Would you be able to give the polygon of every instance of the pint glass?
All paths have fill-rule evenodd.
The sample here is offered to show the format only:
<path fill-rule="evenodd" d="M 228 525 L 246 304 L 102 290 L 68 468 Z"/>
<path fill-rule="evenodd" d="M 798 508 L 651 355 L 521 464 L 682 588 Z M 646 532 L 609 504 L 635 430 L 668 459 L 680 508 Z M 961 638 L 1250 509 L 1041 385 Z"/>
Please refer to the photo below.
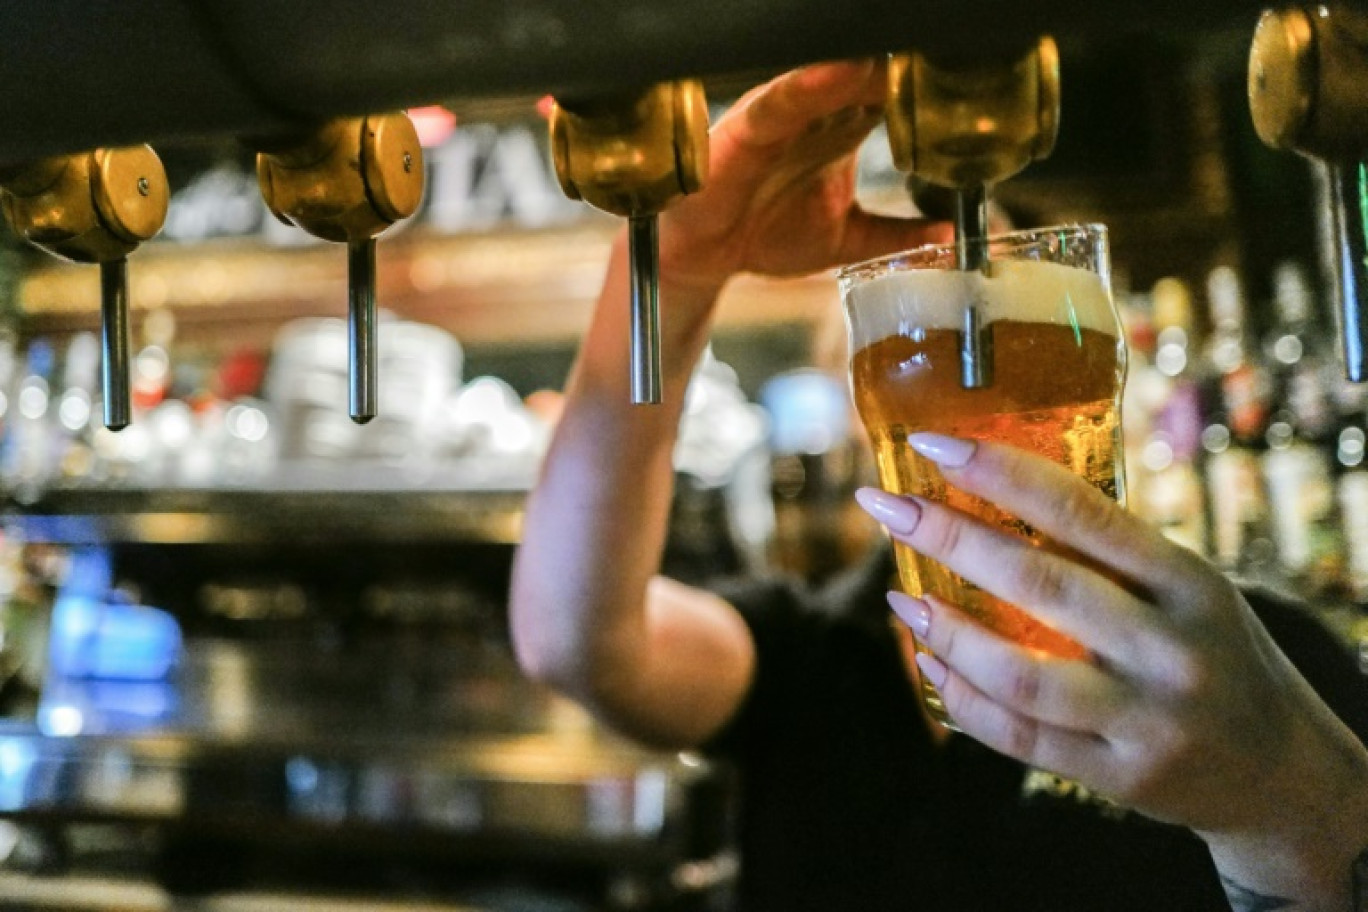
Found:
<path fill-rule="evenodd" d="M 1119 405 L 1125 369 L 1125 344 L 1109 289 L 1109 257 L 1105 228 L 1087 225 L 1050 228 L 1006 235 L 990 239 L 988 265 L 984 271 L 959 271 L 954 246 L 930 246 L 847 267 L 838 274 L 850 343 L 850 377 L 855 403 L 874 449 L 881 484 L 886 490 L 938 500 L 1043 545 L 1042 536 L 1017 518 L 949 486 L 937 468 L 907 445 L 908 434 L 928 431 L 964 438 L 998 441 L 1037 452 L 1071 469 L 1112 497 L 1124 501 Z M 964 580 L 941 564 L 896 543 L 895 550 L 901 586 L 912 596 L 934 593 L 991 628 L 1024 645 L 1063 656 L 1083 656 L 1082 646 Z M 973 354 L 983 362 L 986 384 L 966 389 L 961 367 L 968 354 L 966 331 L 976 332 Z M 938 692 L 923 675 L 919 684 L 923 701 L 932 718 L 953 726 Z"/>

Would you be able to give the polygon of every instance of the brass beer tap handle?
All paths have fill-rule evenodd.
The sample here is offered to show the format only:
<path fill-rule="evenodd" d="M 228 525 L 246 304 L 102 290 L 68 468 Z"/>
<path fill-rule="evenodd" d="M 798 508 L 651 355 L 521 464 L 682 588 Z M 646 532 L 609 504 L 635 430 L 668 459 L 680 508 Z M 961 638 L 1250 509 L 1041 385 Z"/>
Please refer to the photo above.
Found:
<path fill-rule="evenodd" d="M 100 264 L 103 355 L 102 390 L 105 425 L 119 431 L 131 421 L 127 255 L 162 229 L 169 203 L 169 185 L 161 161 L 149 146 L 137 146 L 58 156 L 0 170 L 0 204 L 13 230 L 27 241 L 59 257 L 73 261 Z"/>
<path fill-rule="evenodd" d="M 7 169 L 0 176 L 0 199 L 13 230 L 25 240 L 61 258 L 84 263 L 106 262 L 124 257 L 161 230 L 169 203 L 169 186 L 160 160 L 149 146 L 136 146 L 59 156 Z"/>
<path fill-rule="evenodd" d="M 939 61 L 920 51 L 890 56 L 886 116 L 890 146 L 896 166 L 938 186 L 960 190 L 992 185 L 1017 174 L 1032 162 L 1046 158 L 1053 151 L 1058 131 L 1060 103 L 1059 58 L 1054 39 L 1043 37 L 1024 53 Z"/>
<path fill-rule="evenodd" d="M 1321 6 L 1310 9 L 1296 8 L 1264 12 L 1257 26 L 1249 60 L 1248 87 L 1253 123 L 1262 141 L 1274 148 L 1295 150 L 1309 156 L 1338 162 L 1357 161 L 1368 157 L 1368 108 L 1363 97 L 1368 88 L 1368 15 L 1350 8 Z"/>
<path fill-rule="evenodd" d="M 354 421 L 366 424 L 377 412 L 377 366 L 375 280 L 375 238 L 394 223 L 414 214 L 421 200 L 424 183 L 422 149 L 412 121 L 402 112 L 332 120 L 308 135 L 266 146 L 257 155 L 258 182 L 267 206 L 277 218 L 323 239 L 348 245 L 348 279 L 350 356 L 349 375 L 349 412 Z"/>
<path fill-rule="evenodd" d="M 1293 150 L 1322 163 L 1326 172 L 1337 277 L 1336 285 L 1346 376 L 1357 383 L 1368 379 L 1368 262 L 1368 233 L 1364 232 L 1368 209 L 1368 103 L 1368 15 L 1346 6 L 1318 6 L 1265 12 L 1258 23 L 1251 49 L 1248 72 L 1248 91 L 1254 127 L 1262 140 L 1273 148 Z"/>
<path fill-rule="evenodd" d="M 550 141 L 557 176 L 565 195 L 629 220 L 632 326 L 631 368 L 632 402 L 639 404 L 662 401 L 659 332 L 657 215 L 679 197 L 699 190 L 705 181 L 708 158 L 708 118 L 705 92 L 700 81 L 685 80 L 657 84 L 636 93 L 613 97 L 558 101 L 550 113 Z"/>
<path fill-rule="evenodd" d="M 984 272 L 988 267 L 986 203 L 989 188 L 1052 153 L 1058 132 L 1060 100 L 1059 59 L 1056 44 L 1047 35 L 1025 50 L 940 60 L 919 50 L 889 58 L 889 90 L 886 113 L 889 141 L 895 164 L 925 183 L 954 191 L 957 268 Z M 990 333 L 985 331 L 979 307 L 967 306 L 961 336 L 961 383 L 966 390 L 990 386 L 994 380 Z"/>

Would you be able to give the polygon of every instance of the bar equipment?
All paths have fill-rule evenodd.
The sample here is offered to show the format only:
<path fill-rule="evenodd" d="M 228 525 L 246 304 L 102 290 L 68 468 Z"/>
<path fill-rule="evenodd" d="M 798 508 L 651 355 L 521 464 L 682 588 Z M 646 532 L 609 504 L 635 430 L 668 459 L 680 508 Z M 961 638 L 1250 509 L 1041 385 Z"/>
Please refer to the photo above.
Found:
<path fill-rule="evenodd" d="M 271 630 L 253 641 L 191 639 L 173 677 L 162 681 L 60 676 L 45 688 L 35 721 L 0 720 L 0 813 L 27 832 L 47 833 L 66 849 L 45 877 L 24 877 L 11 865 L 0 868 L 6 908 L 179 909 L 195 897 L 215 908 L 358 908 L 328 901 L 342 895 L 369 908 L 419 909 L 447 908 L 483 912 L 536 908 L 617 910 L 623 912 L 720 908 L 737 867 L 725 825 L 729 786 L 725 771 L 699 757 L 648 751 L 594 725 L 580 709 L 519 676 L 509 658 L 405 619 L 390 622 L 398 630 L 337 651 L 292 638 L 280 622 L 264 618 L 236 622 Z M 125 872 L 112 879 L 81 846 L 80 833 L 110 826 L 127 841 Z M 161 898 L 156 904 L 124 901 L 134 889 Z M 309 860 L 324 850 L 336 862 L 324 871 Z M 131 836 L 150 825 L 162 835 L 152 843 Z M 97 907 L 74 899 L 92 890 L 101 896 Z"/>
<path fill-rule="evenodd" d="M 426 592 L 453 588 L 442 572 L 483 573 L 518 539 L 522 491 L 336 490 L 335 479 L 313 470 L 305 480 L 314 490 L 238 490 L 221 498 L 183 491 L 65 491 L 27 516 L 35 539 L 108 543 L 144 567 L 177 566 L 177 582 L 218 591 L 207 611 L 241 640 L 193 642 L 171 696 L 81 682 L 47 695 L 45 725 L 0 725 L 0 754 L 23 761 L 6 765 L 0 816 L 48 825 L 129 816 L 218 847 L 202 837 L 280 826 L 281 842 L 359 846 L 352 869 L 372 866 L 369 852 L 400 855 L 424 843 L 446 868 L 493 854 L 523 871 L 582 858 L 593 867 L 634 869 L 613 878 L 616 907 L 644 909 L 640 891 L 724 879 L 733 865 L 722 843 L 679 834 L 716 816 L 700 804 L 718 771 L 618 744 L 520 677 L 505 657 L 472 656 L 431 635 Z M 341 117 L 451 99 L 553 93 L 568 112 L 595 120 L 650 93 L 636 90 L 653 82 L 887 51 L 924 40 L 947 66 L 956 50 L 979 53 L 984 21 L 1021 46 L 1047 29 L 1062 39 L 1129 26 L 1190 32 L 1258 8 L 1237 0 L 1179 7 L 1131 3 L 1051 8 L 992 0 L 983 4 L 782 1 L 762 9 L 714 0 L 652 0 L 602 7 L 565 0 L 345 4 L 312 0 L 283 5 L 260 0 L 151 0 L 130 11 L 67 0 L 20 0 L 0 41 L 7 80 L 0 80 L 0 105 L 21 128 L 0 135 L 0 166 L 104 143 L 197 141 L 204 137 L 314 135 L 314 126 Z M 651 396 L 652 212 L 633 220 L 635 286 L 643 318 L 636 334 L 640 396 Z M 308 617 L 355 619 L 366 634 L 346 643 L 281 638 L 300 623 L 285 609 L 306 603 Z M 374 411 L 374 374 L 365 374 L 365 294 L 351 295 L 360 312 L 352 414 Z M 980 235 L 981 203 L 968 193 L 961 235 Z M 122 728 L 108 717 L 142 705 L 162 714 Z M 289 157 L 302 141 L 257 145 L 268 155 Z M 148 603 L 195 605 L 192 592 L 164 594 Z M 373 473 L 367 484 L 414 485 L 397 473 Z M 362 157 L 336 153 L 356 169 L 341 179 L 367 178 Z M 397 575 L 419 563 L 432 566 L 417 579 Z M 381 614 L 395 636 L 374 636 Z M 288 169 L 268 161 L 273 181 Z M 424 626 L 397 619 L 423 615 Z"/>
<path fill-rule="evenodd" d="M 890 57 L 888 100 L 886 110 L 889 141 L 896 165 L 916 179 L 955 192 L 954 220 L 958 270 L 988 272 L 987 203 L 991 186 L 1022 171 L 1029 163 L 1048 157 L 1055 145 L 1059 119 L 1059 55 L 1054 40 L 1047 35 L 1024 49 L 1019 46 L 970 54 L 918 50 Z M 992 337 L 986 326 L 982 306 L 970 304 L 964 311 L 960 353 L 962 386 L 969 390 L 993 385 Z"/>
<path fill-rule="evenodd" d="M 657 214 L 681 196 L 698 191 L 705 181 L 708 159 L 708 118 L 706 98 L 701 81 L 682 80 L 656 84 L 642 91 L 609 96 L 559 99 L 552 111 L 549 124 L 553 161 L 562 190 L 572 199 L 580 199 L 604 211 L 628 219 L 631 274 L 631 391 L 635 405 L 661 402 Z"/>
<path fill-rule="evenodd" d="M 421 201 L 424 183 L 423 156 L 417 133 L 410 119 L 402 112 L 332 120 L 308 135 L 263 144 L 257 159 L 258 180 L 267 206 L 277 218 L 325 240 L 348 244 L 349 415 L 360 425 L 375 417 L 377 404 L 376 281 L 376 237 L 390 226 L 414 213 Z"/>
<path fill-rule="evenodd" d="M 1364 309 L 1368 295 L 1368 137 L 1368 107 L 1363 100 L 1368 87 L 1368 15 L 1346 6 L 1317 6 L 1264 12 L 1256 29 L 1249 60 L 1248 93 L 1255 128 L 1262 140 L 1271 147 L 1296 151 L 1324 167 L 1329 203 L 1330 230 L 1321 234 L 1332 248 L 1326 259 L 1335 264 L 1337 301 L 1346 375 L 1353 382 L 1368 380 L 1368 325 Z"/>
<path fill-rule="evenodd" d="M 102 148 L 87 152 L 44 158 L 0 169 L 0 205 L 14 231 L 28 242 L 56 256 L 77 262 L 96 263 L 100 267 L 103 341 L 102 382 L 105 425 L 116 432 L 126 426 L 131 419 L 127 256 L 162 228 L 169 202 L 169 186 L 161 161 L 148 145 L 121 148 Z"/>

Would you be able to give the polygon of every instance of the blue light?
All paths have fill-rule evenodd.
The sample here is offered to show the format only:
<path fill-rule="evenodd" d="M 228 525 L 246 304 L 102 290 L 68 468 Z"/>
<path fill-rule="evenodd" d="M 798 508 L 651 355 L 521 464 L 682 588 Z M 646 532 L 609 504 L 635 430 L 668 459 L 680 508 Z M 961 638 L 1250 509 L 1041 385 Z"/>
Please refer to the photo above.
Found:
<path fill-rule="evenodd" d="M 844 383 L 836 378 L 817 370 L 805 369 L 781 374 L 768 381 L 760 391 L 760 401 L 771 417 L 770 447 L 778 453 L 820 454 L 845 441 L 850 432 L 850 404 Z"/>
<path fill-rule="evenodd" d="M 174 617 L 157 608 L 109 601 L 111 570 L 108 552 L 103 549 L 84 549 L 73 552 L 71 568 L 54 602 L 49 649 L 50 671 L 57 676 L 101 678 L 123 680 L 158 680 L 165 677 L 178 661 L 182 644 L 181 630 Z"/>

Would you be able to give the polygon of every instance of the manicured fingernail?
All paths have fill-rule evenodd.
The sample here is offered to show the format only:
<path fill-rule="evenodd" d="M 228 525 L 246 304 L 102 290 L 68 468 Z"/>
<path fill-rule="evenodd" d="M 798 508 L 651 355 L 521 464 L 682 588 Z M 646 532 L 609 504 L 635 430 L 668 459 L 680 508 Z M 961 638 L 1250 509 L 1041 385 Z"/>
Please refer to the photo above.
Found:
<path fill-rule="evenodd" d="M 887 593 L 887 601 L 896 615 L 911 628 L 916 637 L 920 640 L 925 641 L 928 635 L 931 618 L 929 607 L 925 601 L 895 590 Z"/>
<path fill-rule="evenodd" d="M 921 517 L 921 508 L 916 503 L 875 488 L 864 487 L 856 491 L 855 497 L 860 506 L 876 520 L 894 533 L 906 535 L 914 531 Z"/>
<path fill-rule="evenodd" d="M 973 455 L 976 445 L 974 441 L 930 433 L 918 433 L 907 436 L 907 443 L 920 454 L 944 467 L 953 468 L 963 467 Z"/>
<path fill-rule="evenodd" d="M 943 687 L 948 675 L 948 668 L 944 663 L 929 653 L 919 652 L 916 656 L 916 662 L 922 674 L 938 689 Z"/>

